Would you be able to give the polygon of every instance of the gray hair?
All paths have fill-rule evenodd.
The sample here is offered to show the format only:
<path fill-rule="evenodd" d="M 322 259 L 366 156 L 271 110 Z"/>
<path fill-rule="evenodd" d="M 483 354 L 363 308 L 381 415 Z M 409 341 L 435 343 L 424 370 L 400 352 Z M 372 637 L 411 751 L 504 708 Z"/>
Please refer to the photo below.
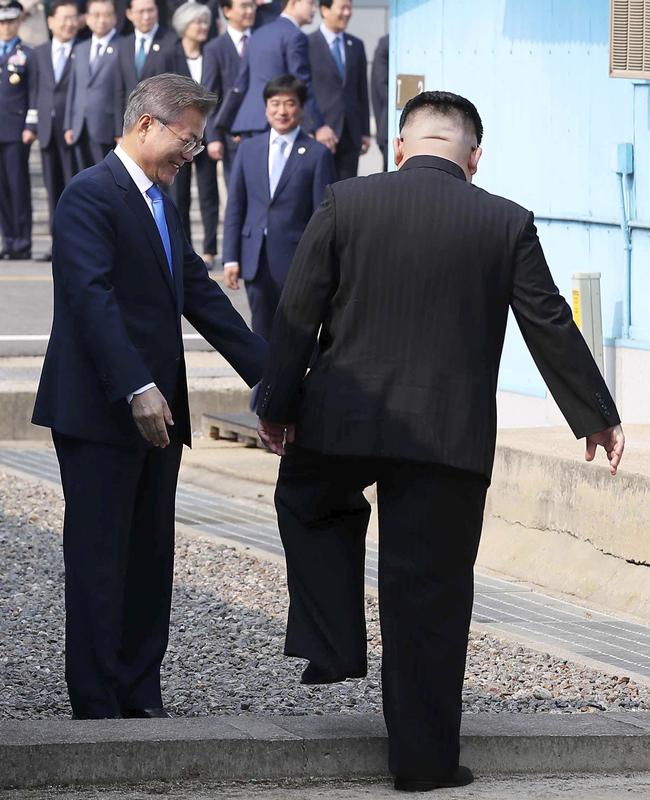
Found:
<path fill-rule="evenodd" d="M 207 116 L 218 101 L 218 96 L 196 82 L 190 77 L 169 73 L 164 73 L 141 81 L 131 93 L 128 99 L 123 121 L 123 130 L 125 134 L 132 129 L 142 115 L 148 114 L 165 123 L 175 122 L 187 108 L 194 108 Z"/>
<path fill-rule="evenodd" d="M 212 21 L 212 11 L 206 6 L 193 0 L 189 0 L 178 7 L 174 13 L 172 19 L 172 24 L 179 37 L 183 37 L 188 26 L 193 22 L 202 18 L 206 18 L 209 26 Z"/>

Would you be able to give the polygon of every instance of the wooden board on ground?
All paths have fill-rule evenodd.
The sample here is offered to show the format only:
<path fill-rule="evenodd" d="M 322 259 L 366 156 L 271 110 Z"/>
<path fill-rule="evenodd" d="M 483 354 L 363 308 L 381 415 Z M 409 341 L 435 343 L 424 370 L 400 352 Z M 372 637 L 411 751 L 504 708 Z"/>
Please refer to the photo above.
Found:
<path fill-rule="evenodd" d="M 251 412 L 231 414 L 227 413 L 202 415 L 202 429 L 204 434 L 214 439 L 224 439 L 241 442 L 248 447 L 263 447 L 257 433 L 257 416 Z"/>

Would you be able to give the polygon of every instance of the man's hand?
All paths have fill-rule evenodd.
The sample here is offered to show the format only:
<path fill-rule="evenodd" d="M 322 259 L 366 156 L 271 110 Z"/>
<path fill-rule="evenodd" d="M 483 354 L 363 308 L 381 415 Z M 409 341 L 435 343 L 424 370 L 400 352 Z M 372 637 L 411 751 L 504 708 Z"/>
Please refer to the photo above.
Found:
<path fill-rule="evenodd" d="M 35 141 L 37 137 L 36 133 L 25 128 L 22 132 L 22 143 L 25 145 L 31 145 Z"/>
<path fill-rule="evenodd" d="M 74 131 L 71 129 L 64 131 L 64 139 L 67 145 L 72 146 L 74 143 Z"/>
<path fill-rule="evenodd" d="M 134 421 L 140 433 L 145 440 L 154 446 L 164 448 L 169 444 L 169 438 L 166 426 L 174 426 L 170 409 L 162 393 L 154 387 L 132 397 L 131 408 Z"/>
<path fill-rule="evenodd" d="M 332 128 L 328 125 L 324 125 L 315 131 L 315 139 L 323 144 L 334 153 L 336 151 L 336 147 L 338 140 Z"/>
<path fill-rule="evenodd" d="M 362 138 L 361 151 L 360 149 L 361 154 L 365 154 L 369 149 L 371 144 L 371 137 L 369 136 L 365 136 L 365 134 Z"/>
<path fill-rule="evenodd" d="M 288 424 L 274 423 L 263 419 L 259 419 L 257 428 L 259 436 L 264 445 L 274 453 L 280 456 L 285 456 L 285 444 L 294 442 L 295 436 L 295 424 Z"/>
<path fill-rule="evenodd" d="M 216 161 L 222 160 L 224 156 L 224 143 L 220 141 L 214 141 L 207 144 L 207 150 L 208 156 L 212 159 Z"/>
<path fill-rule="evenodd" d="M 239 290 L 239 277 L 240 271 L 239 264 L 235 262 L 231 262 L 224 265 L 224 278 L 225 284 L 228 289 Z"/>
<path fill-rule="evenodd" d="M 587 437 L 586 444 L 585 460 L 590 462 L 594 459 L 598 445 L 602 446 L 605 450 L 610 463 L 609 467 L 611 475 L 615 475 L 619 464 L 623 454 L 625 443 L 625 437 L 621 425 L 617 425 L 613 427 Z"/>

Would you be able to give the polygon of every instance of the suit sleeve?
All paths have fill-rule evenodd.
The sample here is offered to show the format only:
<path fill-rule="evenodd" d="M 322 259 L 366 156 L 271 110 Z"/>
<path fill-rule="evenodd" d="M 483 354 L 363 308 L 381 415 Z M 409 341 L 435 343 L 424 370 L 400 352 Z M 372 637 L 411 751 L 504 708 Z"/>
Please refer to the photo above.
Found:
<path fill-rule="evenodd" d="M 152 376 L 138 352 L 132 344 L 124 324 L 112 281 L 114 263 L 116 231 L 113 222 L 115 211 L 106 199 L 100 186 L 91 179 L 78 179 L 66 189 L 58 203 L 54 218 L 53 259 L 59 268 L 56 274 L 62 281 L 66 305 L 74 320 L 76 330 L 97 372 L 100 382 L 109 402 L 121 400 L 138 388 L 153 382 Z"/>
<path fill-rule="evenodd" d="M 361 114 L 361 127 L 362 135 L 366 136 L 370 136 L 370 123 L 368 82 L 367 67 L 367 59 L 363 42 L 360 42 L 360 66 L 358 78 L 358 94 L 360 102 Z"/>
<path fill-rule="evenodd" d="M 243 161 L 246 151 L 246 142 L 242 142 L 237 151 L 233 164 L 228 185 L 228 200 L 224 222 L 223 245 L 223 263 L 234 262 L 241 262 L 241 236 L 243 223 L 246 216 L 247 206 L 247 193 L 243 168 Z"/>
<path fill-rule="evenodd" d="M 388 104 L 389 57 L 388 48 L 388 39 L 381 39 L 375 52 L 371 72 L 371 80 L 373 88 L 373 96 L 374 114 L 378 117 L 386 113 Z"/>
<path fill-rule="evenodd" d="M 72 67 L 67 90 L 63 126 L 64 131 L 68 130 L 72 128 L 72 111 L 74 100 L 74 96 L 76 89 L 76 72 L 75 65 L 72 65 Z"/>
<path fill-rule="evenodd" d="M 309 55 L 309 42 L 306 35 L 302 34 L 290 39 L 287 44 L 286 57 L 288 73 L 293 75 L 303 81 L 307 87 L 307 100 L 305 108 L 305 128 L 310 134 L 325 124 L 324 119 L 314 96 Z"/>
<path fill-rule="evenodd" d="M 329 186 L 324 200 L 309 222 L 296 251 L 273 323 L 268 362 L 262 381 L 257 411 L 260 417 L 273 422 L 288 424 L 295 421 L 298 413 L 300 388 L 314 349 L 318 331 L 326 316 L 338 283 L 338 264 L 334 249 L 335 237 L 335 204 L 333 192 Z"/>
<path fill-rule="evenodd" d="M 533 221 L 533 216 L 530 212 L 518 237 L 514 266 L 511 307 L 527 346 L 543 378 L 576 437 L 581 438 L 606 429 L 620 422 L 615 405 L 597 366 L 580 332 L 574 322 L 570 308 L 554 284 L 541 247 Z"/>
<path fill-rule="evenodd" d="M 268 346 L 262 338 L 251 331 L 219 286 L 209 277 L 204 262 L 192 249 L 186 238 L 184 248 L 184 315 L 195 328 L 217 351 L 221 353 L 250 387 L 258 383 L 262 375 L 266 359 Z"/>
<path fill-rule="evenodd" d="M 337 180 L 335 161 L 333 155 L 327 148 L 323 147 L 314 173 L 312 192 L 312 204 L 313 209 L 317 209 L 322 202 L 326 187 Z"/>

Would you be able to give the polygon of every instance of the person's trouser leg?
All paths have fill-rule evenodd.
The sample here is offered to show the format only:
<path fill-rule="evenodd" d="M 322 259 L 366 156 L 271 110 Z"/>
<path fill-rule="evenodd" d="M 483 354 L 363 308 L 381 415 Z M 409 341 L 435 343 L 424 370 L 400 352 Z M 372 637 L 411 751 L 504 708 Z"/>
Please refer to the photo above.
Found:
<path fill-rule="evenodd" d="M 364 599 L 365 536 L 371 508 L 363 495 L 363 488 L 373 482 L 367 463 L 360 459 L 329 457 L 291 445 L 281 462 L 275 498 L 279 527 L 286 557 L 288 586 L 290 598 L 285 654 L 307 659 L 319 667 L 338 675 L 356 677 L 365 676 L 367 669 L 367 647 Z"/>
<path fill-rule="evenodd" d="M 0 186 L 5 187 L 4 191 L 0 191 L 0 225 L 3 235 L 5 248 L 13 253 L 31 249 L 32 217 L 31 188 L 28 163 L 29 147 L 19 142 L 0 143 Z"/>
<path fill-rule="evenodd" d="M 47 195 L 50 233 L 52 232 L 54 213 L 56 205 L 65 185 L 62 167 L 59 156 L 59 151 L 55 143 L 51 143 L 47 148 L 41 148 L 41 154 L 43 174 L 43 179 L 46 189 Z"/>
<path fill-rule="evenodd" d="M 203 245 L 203 254 L 215 256 L 217 252 L 217 230 L 219 218 L 219 198 L 217 181 L 216 162 L 208 156 L 208 151 L 204 151 L 195 158 L 196 174 L 202 224 L 204 232 Z"/>
<path fill-rule="evenodd" d="M 379 599 L 383 649 L 382 684 L 384 711 L 389 737 L 389 766 L 393 774 L 405 778 L 425 780 L 454 771 L 458 765 L 462 689 L 473 596 L 473 568 L 480 538 L 487 483 L 483 476 L 442 466 L 405 462 L 387 461 L 380 470 L 378 482 L 379 539 Z"/>
<path fill-rule="evenodd" d="M 178 210 L 186 237 L 190 243 L 192 242 L 191 235 L 190 212 L 191 194 L 192 162 L 183 165 L 176 176 L 175 180 L 168 190 L 169 195 Z"/>

